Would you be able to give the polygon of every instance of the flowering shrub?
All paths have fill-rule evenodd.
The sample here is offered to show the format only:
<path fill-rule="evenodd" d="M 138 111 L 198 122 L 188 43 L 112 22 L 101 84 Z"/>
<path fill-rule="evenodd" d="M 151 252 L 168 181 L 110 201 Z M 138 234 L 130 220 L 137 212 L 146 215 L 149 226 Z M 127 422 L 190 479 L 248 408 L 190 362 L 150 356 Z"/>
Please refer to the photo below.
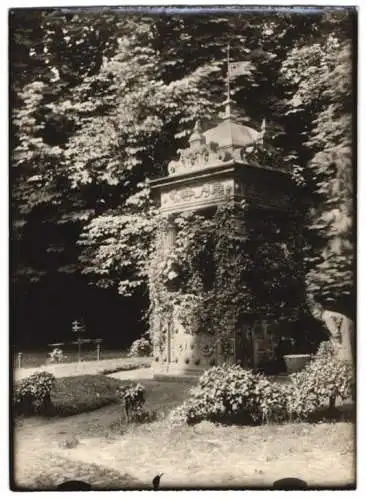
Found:
<path fill-rule="evenodd" d="M 337 357 L 337 347 L 331 342 L 323 342 L 320 346 L 312 362 L 307 365 L 303 371 L 291 375 L 292 385 L 288 395 L 288 412 L 291 417 L 297 419 L 306 419 L 312 414 L 324 408 L 334 408 L 337 397 L 343 400 L 351 397 L 353 380 L 352 371 L 349 365 Z"/>
<path fill-rule="evenodd" d="M 172 427 L 177 427 L 186 425 L 190 423 L 189 416 L 189 412 L 192 407 L 192 400 L 188 400 L 179 406 L 175 408 L 169 413 L 168 417 L 168 421 Z"/>
<path fill-rule="evenodd" d="M 336 357 L 338 353 L 338 347 L 334 342 L 330 341 L 327 341 L 320 344 L 316 354 L 315 359 L 320 360 L 320 359 L 325 360 Z"/>
<path fill-rule="evenodd" d="M 63 354 L 63 353 L 62 349 L 58 348 L 53 349 L 49 354 L 49 361 L 52 363 L 60 363 L 66 360 L 67 358 L 67 356 Z"/>
<path fill-rule="evenodd" d="M 152 346 L 150 341 L 146 338 L 141 338 L 136 340 L 135 340 L 130 347 L 129 356 L 133 357 L 142 356 L 150 356 L 152 352 Z"/>
<path fill-rule="evenodd" d="M 121 386 L 117 389 L 117 395 L 121 402 L 122 408 L 127 422 L 140 422 L 144 420 L 147 412 L 144 410 L 145 396 L 145 387 L 139 383 L 135 385 L 129 384 L 131 385 Z"/>
<path fill-rule="evenodd" d="M 13 396 L 13 403 L 14 409 L 17 414 L 22 414 L 45 413 L 51 408 L 51 391 L 54 386 L 56 378 L 48 372 L 38 372 L 16 383 L 16 384 Z"/>
<path fill-rule="evenodd" d="M 170 415 L 170 422 L 175 425 L 186 423 L 191 424 L 204 420 L 253 424 L 271 421 L 280 421 L 286 418 L 286 392 L 280 384 L 271 382 L 263 376 L 236 366 L 220 366 L 211 368 L 204 373 L 199 380 L 198 386 L 191 390 L 191 396 L 184 404 L 173 411 Z"/>
<path fill-rule="evenodd" d="M 320 347 L 316 355 L 303 371 L 290 375 L 290 384 L 282 384 L 274 382 L 262 375 L 236 366 L 223 366 L 210 368 L 200 378 L 197 386 L 192 389 L 188 400 L 170 413 L 169 420 L 172 425 L 194 424 L 204 420 L 209 420 L 215 422 L 223 422 L 253 424 L 284 421 L 289 419 L 308 420 L 325 408 L 334 408 L 336 398 L 347 399 L 352 395 L 353 374 L 349 365 L 337 357 L 337 347 L 329 342 L 324 342 Z"/>

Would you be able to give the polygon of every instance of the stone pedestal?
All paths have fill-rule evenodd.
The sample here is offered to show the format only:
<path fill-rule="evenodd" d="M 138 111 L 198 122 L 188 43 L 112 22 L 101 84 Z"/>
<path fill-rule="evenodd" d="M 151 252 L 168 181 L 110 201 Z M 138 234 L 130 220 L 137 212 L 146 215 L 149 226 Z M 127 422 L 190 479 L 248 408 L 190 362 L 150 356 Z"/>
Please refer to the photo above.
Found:
<path fill-rule="evenodd" d="M 198 335 L 193 335 L 188 328 L 182 325 L 179 320 L 179 306 L 175 306 L 172 314 L 172 318 L 165 345 L 164 353 L 162 359 L 158 355 L 154 355 L 153 370 L 155 377 L 164 376 L 171 376 L 194 377 L 200 376 L 203 372 L 213 366 L 225 363 L 235 363 L 235 339 L 221 339 L 212 335 L 208 335 L 203 332 Z"/>

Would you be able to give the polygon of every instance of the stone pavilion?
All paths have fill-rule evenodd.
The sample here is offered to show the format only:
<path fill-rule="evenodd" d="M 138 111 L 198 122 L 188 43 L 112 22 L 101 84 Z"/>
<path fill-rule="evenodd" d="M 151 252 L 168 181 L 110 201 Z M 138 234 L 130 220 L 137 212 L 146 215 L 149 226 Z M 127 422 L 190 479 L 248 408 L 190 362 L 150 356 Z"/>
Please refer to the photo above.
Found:
<path fill-rule="evenodd" d="M 225 114 L 216 126 L 207 130 L 202 130 L 199 122 L 196 123 L 187 148 L 181 152 L 178 161 L 172 161 L 168 167 L 168 176 L 151 181 L 151 187 L 162 214 L 175 214 L 187 211 L 205 215 L 228 200 L 238 203 L 244 202 L 258 210 L 258 217 L 263 217 L 267 211 L 279 213 L 285 220 L 291 209 L 291 194 L 293 190 L 289 175 L 280 168 L 265 163 L 266 153 L 263 143 L 266 131 L 264 124 L 258 131 L 232 115 L 232 102 L 229 98 L 225 103 Z M 211 366 L 213 358 L 218 363 L 226 361 L 233 362 L 240 361 L 255 368 L 261 360 L 273 358 L 277 340 L 270 317 L 256 318 L 244 322 L 234 338 L 221 342 L 203 332 L 196 338 L 181 325 L 173 312 L 172 318 L 166 318 L 168 331 L 165 343 L 160 351 L 158 346 L 154 346 L 154 359 L 153 368 L 155 377 L 196 376 Z M 172 225 L 168 230 L 163 241 L 167 251 L 175 246 L 175 229 Z"/>

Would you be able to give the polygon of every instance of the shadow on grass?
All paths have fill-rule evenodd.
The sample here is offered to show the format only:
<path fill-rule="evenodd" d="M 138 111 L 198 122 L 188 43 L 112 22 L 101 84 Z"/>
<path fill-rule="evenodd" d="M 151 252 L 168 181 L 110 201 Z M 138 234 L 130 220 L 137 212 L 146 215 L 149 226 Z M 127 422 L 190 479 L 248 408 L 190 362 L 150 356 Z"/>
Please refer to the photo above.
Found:
<path fill-rule="evenodd" d="M 147 357 L 146 360 L 142 360 L 137 363 L 138 362 L 132 362 L 128 364 L 121 365 L 113 368 L 109 368 L 101 370 L 99 373 L 103 375 L 108 375 L 120 372 L 138 370 L 136 369 L 149 368 L 151 367 L 151 360 Z"/>
<path fill-rule="evenodd" d="M 230 414 L 217 418 L 207 418 L 208 421 L 230 427 L 231 426 L 244 426 L 259 427 L 267 424 L 274 424 L 285 425 L 291 423 L 325 423 L 348 422 L 356 422 L 356 408 L 354 403 L 346 403 L 333 408 L 325 407 L 311 414 L 305 418 L 294 418 L 290 419 L 286 418 L 272 418 L 265 422 L 261 421 L 254 421 L 248 413 L 234 414 Z M 203 420 L 197 419 L 191 421 L 188 425 L 192 426 L 201 422 Z"/>
<path fill-rule="evenodd" d="M 57 465 L 46 470 L 41 470 L 34 478 L 31 485 L 28 487 L 16 483 L 12 474 L 11 478 L 10 485 L 12 491 L 26 492 L 39 491 L 97 491 L 110 490 L 114 491 L 125 490 L 138 489 L 139 485 L 137 478 L 126 472 L 119 472 L 113 469 L 101 466 L 94 463 L 86 463 L 79 460 L 73 460 L 61 456 L 57 458 Z"/>
<path fill-rule="evenodd" d="M 355 403 L 346 403 L 331 409 L 325 408 L 313 413 L 309 418 L 309 422 L 313 423 L 326 422 L 356 422 L 356 407 Z"/>

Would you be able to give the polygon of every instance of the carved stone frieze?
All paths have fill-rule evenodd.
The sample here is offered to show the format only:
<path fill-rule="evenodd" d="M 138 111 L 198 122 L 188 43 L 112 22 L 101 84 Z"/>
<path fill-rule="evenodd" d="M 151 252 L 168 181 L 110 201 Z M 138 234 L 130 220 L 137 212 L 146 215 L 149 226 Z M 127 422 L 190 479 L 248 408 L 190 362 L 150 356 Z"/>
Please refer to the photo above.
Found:
<path fill-rule="evenodd" d="M 175 189 L 161 194 L 161 205 L 163 209 L 167 209 L 176 205 L 180 206 L 186 204 L 202 201 L 220 201 L 232 197 L 234 193 L 234 181 L 231 179 L 226 179 L 224 180 L 207 182 L 200 185 L 194 185 Z"/>
<path fill-rule="evenodd" d="M 200 144 L 194 148 L 190 147 L 181 151 L 179 160 L 170 162 L 168 166 L 168 171 L 169 175 L 175 175 L 203 169 L 213 165 L 227 161 L 230 159 L 230 155 L 218 150 L 211 145 Z"/>

